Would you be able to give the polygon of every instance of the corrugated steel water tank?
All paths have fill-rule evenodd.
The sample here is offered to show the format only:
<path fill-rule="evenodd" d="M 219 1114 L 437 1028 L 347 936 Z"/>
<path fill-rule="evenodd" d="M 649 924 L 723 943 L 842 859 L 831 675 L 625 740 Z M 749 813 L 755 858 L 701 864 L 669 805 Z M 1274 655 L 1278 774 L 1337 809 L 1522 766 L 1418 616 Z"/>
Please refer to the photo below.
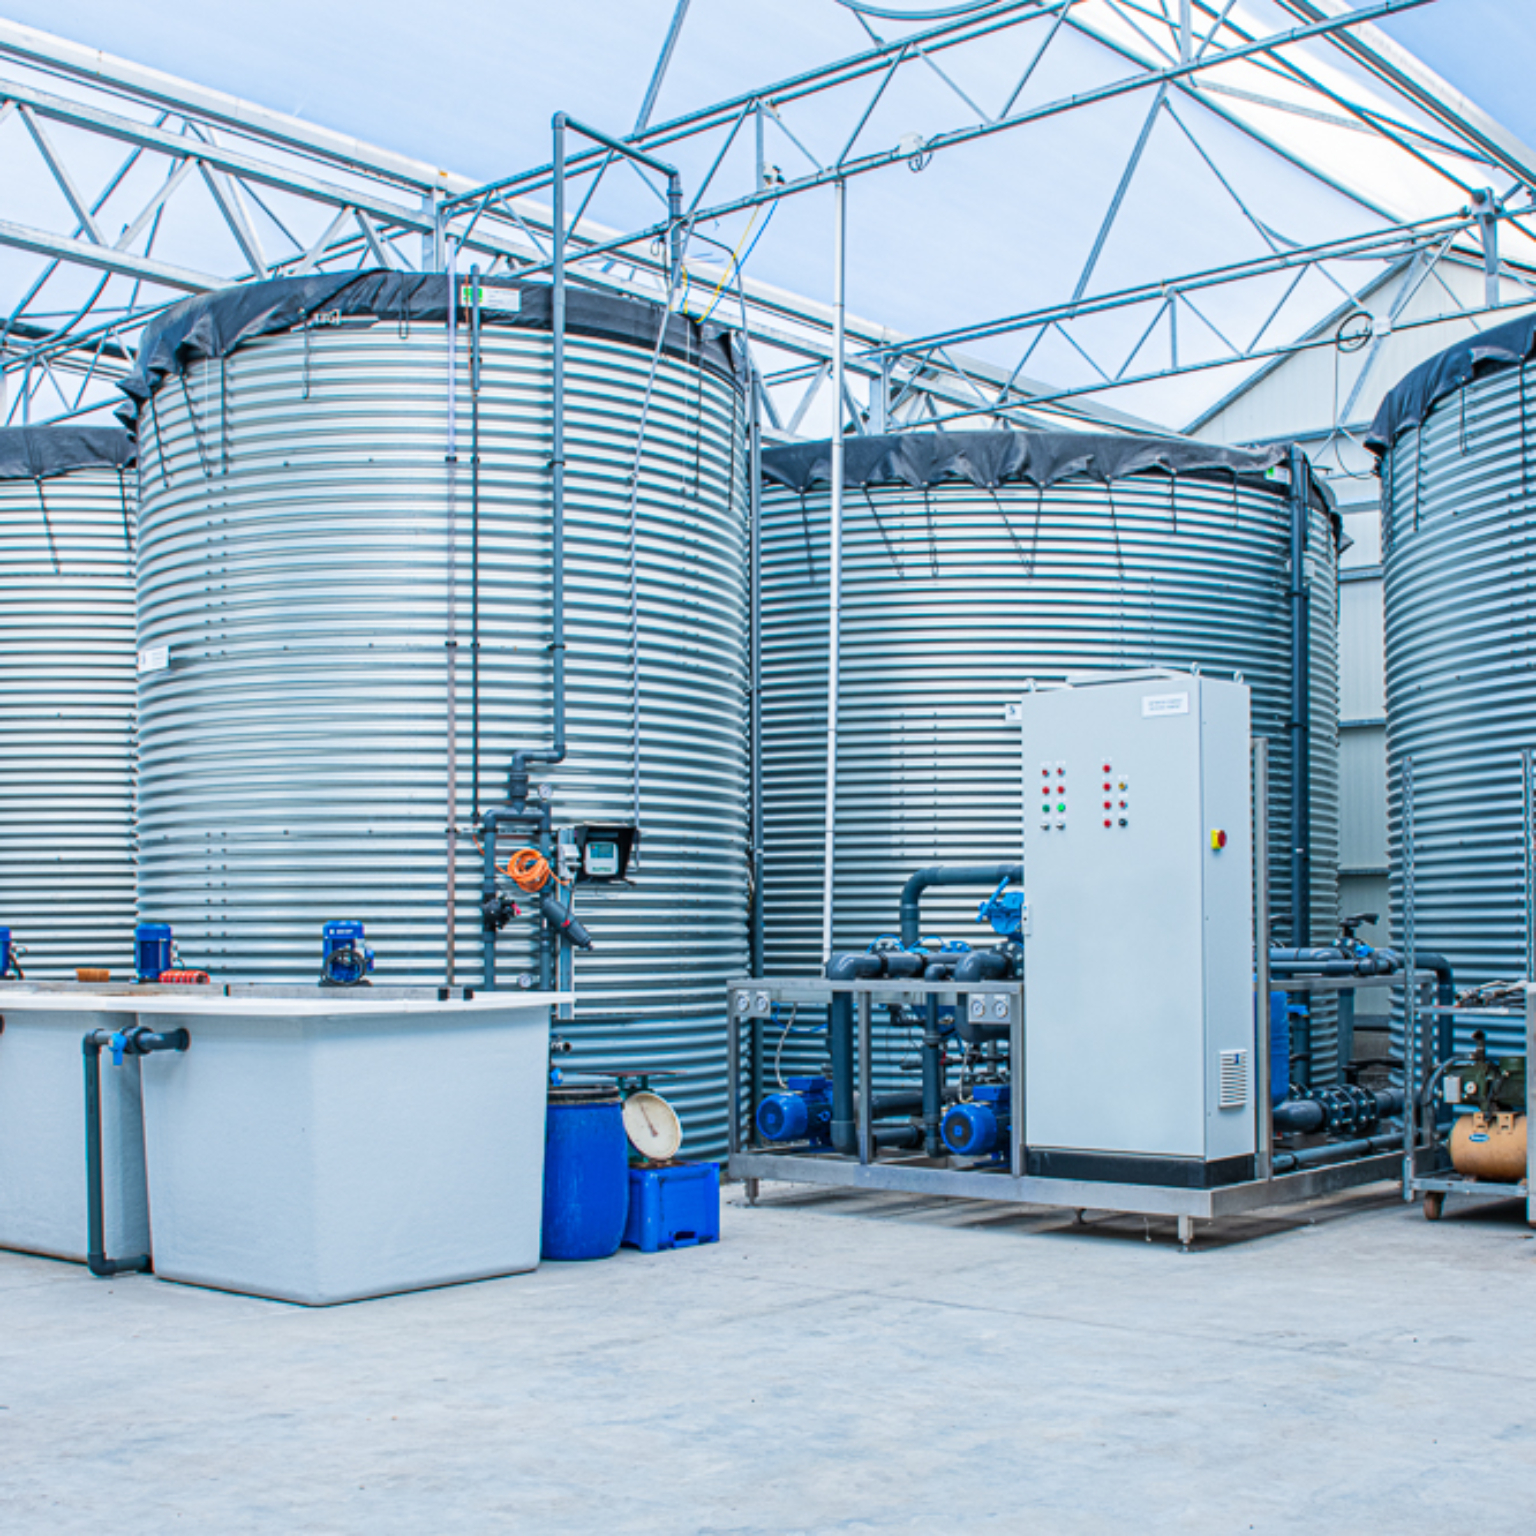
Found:
<path fill-rule="evenodd" d="M 1403 944 L 1404 848 L 1403 775 L 1412 758 L 1415 930 L 1418 948 L 1446 954 L 1461 986 L 1528 976 L 1530 920 L 1521 754 L 1536 745 L 1536 481 L 1530 418 L 1536 402 L 1529 361 L 1536 348 L 1536 319 L 1526 316 L 1460 342 L 1408 374 L 1384 399 L 1368 440 L 1380 457 L 1385 604 L 1390 892 L 1394 941 Z M 1501 1047 L 1521 1050 L 1525 1030 L 1518 1020 L 1489 1020 L 1483 1026 Z M 1464 1047 L 1477 1020 L 1456 1020 L 1457 1041 Z"/>
<path fill-rule="evenodd" d="M 1006 432 L 850 438 L 846 441 L 834 949 L 860 948 L 895 928 L 900 888 L 911 872 L 930 865 L 990 863 L 1018 858 L 1023 833 L 1019 734 L 1003 715 L 1031 679 L 1055 681 L 1084 670 L 1164 666 L 1241 674 L 1253 691 L 1254 731 L 1271 738 L 1272 909 L 1289 909 L 1291 642 L 1289 598 L 1290 491 L 1285 449 L 1251 453 L 1163 438 Z M 766 957 L 778 974 L 819 967 L 826 732 L 830 451 L 825 443 L 764 452 L 762 679 Z M 1338 834 L 1337 522 L 1321 491 L 1311 490 L 1305 561 L 1310 594 L 1311 932 L 1323 941 L 1335 932 Z M 979 944 L 991 940 L 974 915 L 983 892 L 928 892 L 923 931 Z M 1332 1009 L 1319 1009 L 1314 1038 L 1316 1081 L 1333 1078 L 1337 1027 Z"/>
<path fill-rule="evenodd" d="M 134 916 L 133 799 L 135 668 L 132 442 L 126 432 L 103 428 L 43 427 L 0 429 L 0 922 L 27 951 L 21 962 L 29 978 L 72 978 L 77 965 L 107 966 L 123 976 L 131 972 Z"/>
<path fill-rule="evenodd" d="M 377 273 L 262 283 L 176 306 L 147 333 L 131 392 L 141 433 L 140 645 L 165 648 L 164 665 L 141 676 L 141 912 L 173 924 L 184 957 L 224 978 L 313 981 L 326 919 L 362 919 L 383 981 L 479 982 L 479 854 L 471 833 L 475 809 L 503 803 L 511 753 L 547 746 L 552 732 L 552 330 L 549 286 L 484 284 L 480 315 L 477 470 L 468 285 L 457 294 L 452 444 L 446 278 Z M 746 414 L 730 336 L 651 306 L 572 288 L 566 326 L 565 604 L 568 759 L 533 775 L 552 786 L 554 826 L 638 820 L 644 837 L 633 886 L 581 886 L 576 907 L 596 946 L 576 958 L 578 1064 L 641 1062 L 686 1071 L 675 1092 L 694 1148 L 723 1129 L 724 979 L 747 968 L 748 859 Z M 505 986 L 533 965 L 528 916 L 503 930 L 498 969 Z M 459 829 L 450 897 L 448 827 Z"/>

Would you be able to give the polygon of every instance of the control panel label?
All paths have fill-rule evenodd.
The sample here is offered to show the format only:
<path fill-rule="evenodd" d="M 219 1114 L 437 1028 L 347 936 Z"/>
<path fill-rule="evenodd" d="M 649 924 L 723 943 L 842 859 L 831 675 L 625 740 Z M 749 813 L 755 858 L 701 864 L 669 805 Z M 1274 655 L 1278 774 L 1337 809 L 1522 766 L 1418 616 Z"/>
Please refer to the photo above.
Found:
<path fill-rule="evenodd" d="M 1142 715 L 1147 718 L 1189 714 L 1190 705 L 1189 693 L 1180 693 L 1144 696 L 1142 700 Z"/>

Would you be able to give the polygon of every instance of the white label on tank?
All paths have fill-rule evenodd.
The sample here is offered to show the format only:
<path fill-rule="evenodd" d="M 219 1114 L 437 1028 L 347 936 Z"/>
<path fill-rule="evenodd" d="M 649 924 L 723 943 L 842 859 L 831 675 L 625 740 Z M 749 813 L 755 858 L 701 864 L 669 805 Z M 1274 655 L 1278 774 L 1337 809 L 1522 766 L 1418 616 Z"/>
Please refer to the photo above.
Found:
<path fill-rule="evenodd" d="M 141 675 L 167 669 L 169 665 L 169 645 L 162 645 L 140 649 L 137 654 L 137 670 Z"/>
<path fill-rule="evenodd" d="M 521 291 L 519 287 L 492 286 L 481 285 L 478 295 L 482 310 L 504 313 L 520 313 L 521 303 Z M 466 281 L 461 288 L 461 301 L 464 308 L 472 307 L 475 297 L 475 287 Z"/>
<path fill-rule="evenodd" d="M 1189 693 L 1184 693 L 1147 696 L 1143 696 L 1142 713 L 1144 717 L 1156 717 L 1189 714 Z"/>

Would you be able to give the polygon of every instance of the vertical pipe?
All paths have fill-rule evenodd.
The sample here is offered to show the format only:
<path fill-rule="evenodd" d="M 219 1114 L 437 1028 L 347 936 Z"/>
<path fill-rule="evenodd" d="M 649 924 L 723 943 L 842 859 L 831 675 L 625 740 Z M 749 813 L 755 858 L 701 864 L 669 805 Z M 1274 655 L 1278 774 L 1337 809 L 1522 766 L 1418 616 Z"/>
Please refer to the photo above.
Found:
<path fill-rule="evenodd" d="M 1010 1173 L 1015 1178 L 1024 1177 L 1026 1170 L 1026 1113 L 1026 1030 L 1025 997 L 1022 985 L 1011 998 L 1009 1028 L 1009 1091 L 1012 1125 L 1010 1136 Z M 1021 960 L 1021 974 L 1028 973 Z"/>
<path fill-rule="evenodd" d="M 941 1038 L 939 1027 L 939 995 L 932 991 L 925 1000 L 925 1016 L 921 1064 L 922 1110 L 925 1154 L 930 1157 L 938 1156 L 941 1148 L 940 1126 L 942 1109 Z"/>
<path fill-rule="evenodd" d="M 728 990 L 727 1074 L 727 1104 L 728 1112 L 727 1145 L 728 1158 L 742 1151 L 742 1132 L 743 1115 L 740 1052 L 740 1038 L 743 1020 L 737 1006 L 737 999 L 743 989 L 733 987 Z M 747 1099 L 748 1106 L 755 1107 L 757 1099 L 753 1092 Z"/>
<path fill-rule="evenodd" d="M 826 787 L 824 817 L 822 947 L 824 964 L 831 961 L 833 950 L 833 920 L 839 694 L 843 508 L 844 498 L 844 447 L 842 430 L 845 350 L 846 182 L 841 178 L 834 183 L 834 321 L 832 382 L 833 398 L 829 547 L 828 638 L 826 765 Z"/>
<path fill-rule="evenodd" d="M 457 680 L 456 590 L 457 400 L 457 310 L 456 247 L 448 242 L 446 279 L 448 372 L 447 377 L 446 508 L 445 552 L 446 768 L 445 982 L 450 988 L 455 983 L 457 820 Z"/>
<path fill-rule="evenodd" d="M 1404 1029 L 1403 1068 L 1405 1107 L 1403 1120 L 1404 1152 L 1403 1186 L 1405 1199 L 1411 1199 L 1418 1131 L 1416 928 L 1414 909 L 1414 767 L 1412 755 L 1407 755 L 1402 762 L 1400 788 L 1402 830 L 1400 834 L 1405 978 L 1403 1012 Z"/>
<path fill-rule="evenodd" d="M 105 1249 L 99 1057 L 100 1048 L 88 1034 L 83 1044 L 85 1108 L 87 1204 L 87 1251 L 89 1260 L 105 1259 Z"/>
<path fill-rule="evenodd" d="M 873 1130 L 873 1082 L 872 1011 L 871 993 L 861 989 L 858 993 L 858 1066 L 859 1100 L 858 1135 L 860 1164 L 869 1164 L 872 1160 L 874 1147 Z"/>
<path fill-rule="evenodd" d="M 748 386 L 750 393 L 749 428 L 749 721 L 749 819 L 751 894 L 749 941 L 750 970 L 755 978 L 764 974 L 762 884 L 764 867 L 762 782 L 761 693 L 761 414 L 758 377 L 755 365 L 749 369 Z"/>
<path fill-rule="evenodd" d="M 1310 944 L 1311 817 L 1310 810 L 1310 625 L 1309 594 L 1305 569 L 1311 486 L 1310 468 L 1299 446 L 1292 445 L 1290 452 L 1291 667 L 1291 859 L 1292 945 L 1302 949 Z M 1309 1062 L 1309 1079 L 1315 1078 L 1314 1063 Z"/>
<path fill-rule="evenodd" d="M 1523 867 L 1522 896 L 1525 933 L 1524 958 L 1524 980 L 1536 979 L 1536 750 L 1528 748 L 1521 751 L 1522 799 L 1522 845 Z"/>
<path fill-rule="evenodd" d="M 493 816 L 488 815 L 481 826 L 483 866 L 481 889 L 483 902 L 494 896 L 495 888 L 497 825 Z M 497 988 L 496 931 L 488 919 L 483 919 L 482 945 L 483 953 L 483 989 L 493 992 Z"/>
<path fill-rule="evenodd" d="M 1268 741 L 1257 737 L 1252 744 L 1254 911 L 1256 1080 L 1256 1179 L 1267 1181 L 1273 1173 L 1273 1135 L 1271 1094 L 1270 975 L 1269 932 L 1269 784 Z"/>
<path fill-rule="evenodd" d="M 853 1002 L 849 992 L 834 992 L 829 1002 L 829 1046 L 832 1080 L 832 1117 L 829 1129 L 833 1150 L 844 1154 L 855 1151 L 859 1144 L 854 1106 Z"/>
<path fill-rule="evenodd" d="M 556 114 L 553 125 L 554 151 L 553 216 L 552 368 L 553 409 L 552 440 L 552 662 L 554 698 L 553 748 L 546 761 L 560 763 L 565 753 L 564 530 L 565 504 L 565 365 L 566 289 L 565 168 L 566 122 L 563 114 Z"/>
<path fill-rule="evenodd" d="M 1526 1113 L 1527 1137 L 1527 1225 L 1536 1226 L 1536 1137 L 1532 1137 L 1529 1130 L 1532 1120 L 1532 1096 L 1530 1064 L 1536 1057 L 1536 990 L 1528 979 L 1524 990 L 1526 1034 Z"/>
<path fill-rule="evenodd" d="M 471 441 L 471 618 L 471 790 L 474 821 L 479 819 L 480 759 L 480 410 L 481 310 L 480 270 L 477 262 L 470 268 L 470 337 Z"/>

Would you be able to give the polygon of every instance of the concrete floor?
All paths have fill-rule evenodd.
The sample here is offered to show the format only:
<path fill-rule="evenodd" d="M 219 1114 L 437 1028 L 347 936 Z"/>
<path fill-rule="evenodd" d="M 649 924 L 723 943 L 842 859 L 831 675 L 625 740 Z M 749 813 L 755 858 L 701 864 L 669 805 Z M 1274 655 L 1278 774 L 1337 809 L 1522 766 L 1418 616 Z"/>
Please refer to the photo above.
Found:
<path fill-rule="evenodd" d="M 600 1533 L 989 1532 L 1530 1532 L 1536 1525 L 1536 1242 L 1511 1205 L 1430 1224 L 1391 1197 L 1355 1195 L 1284 1219 L 1244 1220 L 1180 1253 L 1167 1223 L 1092 1218 L 1087 1228 L 1014 1208 L 770 1188 L 765 1205 L 749 1211 L 731 1189 L 718 1247 L 545 1268 L 533 1275 L 315 1311 L 131 1277 L 100 1283 L 72 1265 L 0 1254 L 0 1529 L 10 1532 Z"/>

